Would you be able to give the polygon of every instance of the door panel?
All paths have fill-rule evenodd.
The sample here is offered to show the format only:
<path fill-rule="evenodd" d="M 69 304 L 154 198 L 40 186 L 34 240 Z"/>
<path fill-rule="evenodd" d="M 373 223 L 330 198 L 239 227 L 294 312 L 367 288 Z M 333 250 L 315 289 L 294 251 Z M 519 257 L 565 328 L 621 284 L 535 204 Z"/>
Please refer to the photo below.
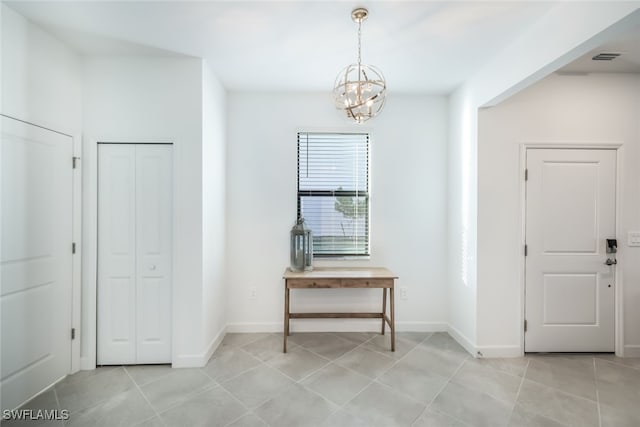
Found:
<path fill-rule="evenodd" d="M 606 238 L 615 238 L 616 150 L 596 150 L 528 149 L 527 154 L 528 179 L 526 189 L 527 204 L 526 213 L 526 239 L 528 254 L 526 258 L 525 311 L 528 327 L 525 337 L 525 352 L 576 352 L 614 351 L 614 267 L 606 266 Z"/>
<path fill-rule="evenodd" d="M 98 261 L 97 364 L 136 364 L 135 306 L 136 302 L 135 275 L 135 153 L 133 145 L 100 144 L 98 152 Z"/>
<path fill-rule="evenodd" d="M 597 220 L 598 198 L 598 177 L 599 165 L 594 163 L 559 162 L 544 161 L 541 168 L 542 190 L 542 225 L 544 232 L 544 241 L 543 246 L 545 254 L 590 253 L 595 253 L 598 240 Z M 579 212 L 579 215 L 573 215 L 574 212 Z"/>
<path fill-rule="evenodd" d="M 543 325 L 567 325 L 572 324 L 595 325 L 597 321 L 597 299 L 598 279 L 596 274 L 543 274 L 543 281 L 543 304 L 544 310 Z M 567 300 L 572 302 L 571 310 L 566 310 Z M 572 298 L 577 294 L 582 296 L 577 299 Z"/>
<path fill-rule="evenodd" d="M 1 231 L 1 282 L 0 295 L 2 359 L 0 389 L 2 409 L 13 409 L 67 374 L 71 364 L 71 351 L 72 227 L 72 138 L 9 118 L 2 117 L 1 166 L 2 170 L 1 197 L 2 208 Z"/>
<path fill-rule="evenodd" d="M 172 145 L 136 145 L 136 185 L 137 265 L 137 363 L 166 363 L 171 361 L 171 286 L 172 266 L 171 262 L 172 252 Z"/>
<path fill-rule="evenodd" d="M 172 145 L 136 144 L 101 144 L 99 150 L 99 223 L 98 338 L 98 364 L 123 364 L 166 363 L 171 362 L 171 293 L 172 257 Z"/>

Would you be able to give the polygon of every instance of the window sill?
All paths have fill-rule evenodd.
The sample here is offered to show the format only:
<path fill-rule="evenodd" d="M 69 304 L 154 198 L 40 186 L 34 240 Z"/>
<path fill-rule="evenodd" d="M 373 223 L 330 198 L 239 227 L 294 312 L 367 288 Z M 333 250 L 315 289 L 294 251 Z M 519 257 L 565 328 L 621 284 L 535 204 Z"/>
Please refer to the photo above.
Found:
<path fill-rule="evenodd" d="M 370 255 L 364 256 L 358 256 L 354 255 L 352 256 L 330 256 L 314 257 L 314 264 L 318 264 L 321 265 L 325 262 L 342 261 L 368 261 L 371 259 Z"/>

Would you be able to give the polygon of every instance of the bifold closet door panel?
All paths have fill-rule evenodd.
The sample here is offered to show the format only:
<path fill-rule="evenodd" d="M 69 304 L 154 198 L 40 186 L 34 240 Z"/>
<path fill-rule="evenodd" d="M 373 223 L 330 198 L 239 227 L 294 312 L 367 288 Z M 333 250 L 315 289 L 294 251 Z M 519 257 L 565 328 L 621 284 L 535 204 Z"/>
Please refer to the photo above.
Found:
<path fill-rule="evenodd" d="M 98 245 L 98 364 L 142 364 L 171 362 L 172 215 L 172 146 L 155 144 L 99 144 Z"/>
<path fill-rule="evenodd" d="M 134 146 L 136 151 L 136 287 L 137 363 L 171 363 L 171 295 L 172 261 L 172 145 L 149 145 L 139 144 Z"/>
<path fill-rule="evenodd" d="M 116 144 L 100 144 L 98 150 L 98 264 L 97 315 L 97 364 L 136 364 L 136 190 L 135 186 L 136 170 L 136 154 L 134 145 Z"/>

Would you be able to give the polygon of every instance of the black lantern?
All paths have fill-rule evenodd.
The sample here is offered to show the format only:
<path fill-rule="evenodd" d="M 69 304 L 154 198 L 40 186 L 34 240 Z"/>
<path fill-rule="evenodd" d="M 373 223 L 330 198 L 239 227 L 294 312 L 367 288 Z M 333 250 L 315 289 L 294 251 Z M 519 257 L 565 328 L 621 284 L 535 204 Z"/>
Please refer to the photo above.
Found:
<path fill-rule="evenodd" d="M 311 271 L 313 268 L 312 264 L 313 260 L 313 240 L 311 231 L 304 223 L 304 219 L 300 217 L 297 222 L 291 230 L 291 270 L 296 271 Z"/>

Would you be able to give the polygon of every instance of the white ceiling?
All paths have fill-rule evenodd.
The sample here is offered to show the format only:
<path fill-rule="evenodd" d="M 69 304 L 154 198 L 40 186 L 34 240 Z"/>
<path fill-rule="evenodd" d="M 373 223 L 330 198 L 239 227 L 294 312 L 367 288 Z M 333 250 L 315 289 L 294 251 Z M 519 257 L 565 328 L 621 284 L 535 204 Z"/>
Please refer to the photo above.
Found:
<path fill-rule="evenodd" d="M 527 27 L 538 19 L 554 5 L 550 2 L 505 1 L 501 2 L 471 1 L 467 2 L 405 1 L 240 1 L 222 1 L 148 1 L 104 2 L 88 1 L 58 2 L 9 1 L 5 3 L 83 54 L 90 55 L 186 55 L 206 58 L 227 89 L 235 90 L 283 90 L 306 91 L 329 90 L 338 71 L 356 59 L 356 25 L 350 20 L 350 10 L 357 6 L 366 6 L 371 16 L 363 25 L 363 61 L 378 66 L 385 74 L 391 92 L 448 93 L 468 78 Z M 562 73 L 640 72 L 640 27 L 596 49 L 561 69 Z M 621 52 L 623 56 L 611 62 L 591 61 L 592 56 L 600 52 Z"/>
<path fill-rule="evenodd" d="M 640 27 L 636 27 L 616 38 L 591 51 L 559 70 L 562 73 L 580 74 L 585 73 L 640 73 Z M 619 57 L 611 61 L 595 61 L 591 58 L 600 53 L 621 53 Z"/>
<path fill-rule="evenodd" d="M 343 67 L 356 60 L 356 25 L 351 21 L 350 12 L 355 6 L 366 6 L 370 12 L 369 18 L 363 25 L 363 62 L 378 66 L 385 74 L 390 92 L 411 92 L 448 93 L 476 72 L 480 67 L 553 6 L 550 2 L 494 2 L 476 1 L 464 2 L 404 1 L 290 1 L 110 2 L 5 2 L 11 7 L 84 54 L 128 55 L 132 54 L 153 55 L 181 54 L 206 58 L 227 89 L 235 90 L 286 90 L 305 91 L 330 90 L 336 75 Z"/>

